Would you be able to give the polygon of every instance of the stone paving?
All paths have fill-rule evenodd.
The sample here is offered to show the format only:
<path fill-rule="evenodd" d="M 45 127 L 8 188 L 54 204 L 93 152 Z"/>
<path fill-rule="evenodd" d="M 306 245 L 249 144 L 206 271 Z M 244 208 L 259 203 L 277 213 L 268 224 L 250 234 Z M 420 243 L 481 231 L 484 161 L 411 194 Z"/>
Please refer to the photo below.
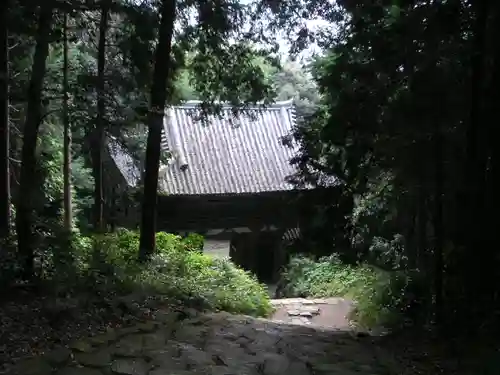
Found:
<path fill-rule="evenodd" d="M 280 323 L 299 325 L 308 325 L 315 327 L 329 328 L 339 330 L 349 330 L 351 326 L 348 316 L 353 307 L 353 302 L 342 298 L 313 299 L 295 298 L 277 299 L 271 301 L 276 310 L 273 316 L 273 321 Z"/>
<path fill-rule="evenodd" d="M 340 374 L 399 375 L 403 374 L 392 356 L 374 346 L 368 341 L 363 341 L 348 333 L 331 328 L 317 327 L 313 325 L 287 324 L 265 319 L 259 319 L 222 313 L 199 314 L 192 310 L 185 312 L 161 312 L 153 319 L 142 322 L 132 327 L 110 330 L 97 336 L 75 342 L 68 348 L 57 349 L 41 357 L 22 362 L 13 373 L 17 375 L 105 375 L 109 374 L 126 375 L 184 375 L 191 374 L 224 375 L 305 375 Z M 293 312 L 292 317 L 311 318 L 300 314 L 306 310 L 313 316 L 318 313 L 314 309 L 327 303 L 296 301 L 283 304 L 295 309 L 299 306 L 298 315 Z"/>

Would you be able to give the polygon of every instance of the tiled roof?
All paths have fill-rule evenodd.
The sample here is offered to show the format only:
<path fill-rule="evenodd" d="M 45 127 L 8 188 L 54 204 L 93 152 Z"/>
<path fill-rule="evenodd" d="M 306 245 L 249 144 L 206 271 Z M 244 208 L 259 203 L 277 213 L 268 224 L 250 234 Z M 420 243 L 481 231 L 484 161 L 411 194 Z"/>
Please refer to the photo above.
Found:
<path fill-rule="evenodd" d="M 200 118 L 199 101 L 190 101 L 181 105 L 170 107 L 166 112 L 162 137 L 162 147 L 165 152 L 169 151 L 173 156 L 169 163 L 160 167 L 159 189 L 168 195 L 203 195 L 253 193 L 292 190 L 295 186 L 285 180 L 297 171 L 289 162 L 297 150 L 284 145 L 281 138 L 288 136 L 295 123 L 294 105 L 292 101 L 274 103 L 265 107 L 259 106 L 249 108 L 235 117 L 230 106 L 223 105 L 220 115 L 209 115 L 204 122 Z M 120 152 L 110 149 L 111 155 L 115 160 L 118 167 L 130 185 L 137 185 L 138 171 L 131 171 L 130 156 L 119 156 Z"/>
<path fill-rule="evenodd" d="M 141 178 L 140 168 L 139 168 L 137 160 L 134 159 L 125 147 L 120 144 L 114 137 L 109 137 L 107 141 L 107 149 L 110 155 L 116 166 L 121 173 L 127 183 L 131 187 L 137 187 Z"/>
<path fill-rule="evenodd" d="M 161 168 L 159 186 L 166 194 L 177 195 L 229 194 L 280 191 L 293 189 L 293 185 L 286 182 L 286 178 L 294 173 L 296 169 L 289 163 L 295 151 L 287 146 L 283 145 L 282 138 L 290 133 L 295 120 L 292 101 L 276 103 L 265 107 L 255 107 L 247 109 L 236 117 L 232 113 L 230 106 L 223 106 L 220 116 L 209 115 L 205 124 L 199 118 L 198 102 L 194 101 L 170 108 L 165 118 L 165 137 L 162 145 L 171 151 L 174 157 L 168 165 Z"/>

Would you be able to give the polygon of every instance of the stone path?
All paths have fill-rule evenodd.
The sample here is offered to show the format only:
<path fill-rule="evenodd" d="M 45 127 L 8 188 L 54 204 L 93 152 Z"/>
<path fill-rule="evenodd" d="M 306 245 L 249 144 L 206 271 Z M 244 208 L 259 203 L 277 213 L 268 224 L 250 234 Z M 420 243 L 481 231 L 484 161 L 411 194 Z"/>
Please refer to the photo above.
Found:
<path fill-rule="evenodd" d="M 38 358 L 23 362 L 16 368 L 15 375 L 104 375 L 108 374 L 127 375 L 179 375 L 196 374 L 219 375 L 315 375 L 330 374 L 347 375 L 354 374 L 385 375 L 389 374 L 400 375 L 405 374 L 390 354 L 374 346 L 370 341 L 358 339 L 351 334 L 330 328 L 320 327 L 312 323 L 306 325 L 286 324 L 270 320 L 216 313 L 199 315 L 192 310 L 186 313 L 160 312 L 151 320 L 145 321 L 132 327 L 108 331 L 101 335 L 73 343 L 69 349 L 61 348 Z M 307 305 L 311 315 L 319 315 L 312 309 L 326 304 L 319 301 L 308 303 L 296 301 L 281 304 L 299 310 L 299 315 L 288 315 L 292 320 L 299 316 L 306 319 L 312 318 L 301 314 Z"/>
<path fill-rule="evenodd" d="M 300 325 L 310 325 L 314 327 L 318 327 L 342 330 L 348 330 L 352 327 L 347 316 L 353 307 L 353 302 L 342 298 L 313 299 L 295 298 L 290 298 L 288 299 L 282 299 L 270 300 L 276 310 L 273 316 L 272 320 L 281 323 Z"/>

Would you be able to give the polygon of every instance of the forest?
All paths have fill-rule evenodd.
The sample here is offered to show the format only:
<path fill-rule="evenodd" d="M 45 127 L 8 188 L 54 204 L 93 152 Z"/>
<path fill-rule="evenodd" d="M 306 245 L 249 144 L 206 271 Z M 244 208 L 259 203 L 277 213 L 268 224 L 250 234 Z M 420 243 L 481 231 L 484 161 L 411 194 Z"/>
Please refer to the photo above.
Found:
<path fill-rule="evenodd" d="M 289 137 L 301 146 L 292 163 L 298 167 L 293 181 L 299 187 L 307 183 L 322 187 L 334 181 L 341 194 L 314 206 L 314 216 L 299 242 L 290 247 L 291 262 L 282 272 L 283 296 L 317 296 L 350 295 L 359 300 L 357 319 L 364 325 L 411 326 L 421 332 L 470 340 L 496 340 L 489 334 L 499 328 L 500 300 L 496 271 L 500 265 L 493 216 L 498 204 L 498 183 L 493 182 L 500 163 L 493 141 L 500 108 L 495 91 L 500 83 L 500 46 L 495 39 L 500 31 L 500 4 L 491 0 L 378 1 L 222 0 L 3 0 L 0 5 L 0 281 L 3 296 L 2 317 L 15 312 L 19 317 L 8 330 L 29 332 L 85 309 L 84 317 L 98 325 L 116 318 L 116 308 L 124 295 L 159 296 L 183 304 L 264 316 L 270 311 L 268 292 L 252 277 L 233 265 L 209 260 L 199 253 L 201 239 L 196 234 L 183 238 L 155 231 L 163 108 L 190 99 L 200 99 L 205 113 L 216 113 L 220 102 L 230 102 L 236 110 L 253 103 L 294 98 L 299 122 Z M 103 159 L 110 136 L 124 146 L 145 165 L 140 197 L 141 218 L 139 231 L 111 230 L 103 184 Z M 313 43 L 321 50 L 304 63 L 291 61 Z M 34 349 L 26 342 L 9 352 L 10 360 Z M 281 34 L 291 47 L 286 60 L 278 53 Z M 33 311 L 45 311 L 43 320 L 29 326 Z M 310 27 L 310 20 L 322 20 L 321 27 Z M 18 307 L 29 300 L 26 312 Z M 63 329 L 77 329 L 68 322 Z"/>

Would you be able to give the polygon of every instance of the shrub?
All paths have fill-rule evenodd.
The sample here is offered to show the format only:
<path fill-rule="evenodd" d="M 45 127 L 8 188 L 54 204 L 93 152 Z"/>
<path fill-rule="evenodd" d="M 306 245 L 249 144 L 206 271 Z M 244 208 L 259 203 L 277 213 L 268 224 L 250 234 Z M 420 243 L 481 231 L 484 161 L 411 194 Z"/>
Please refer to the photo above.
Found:
<path fill-rule="evenodd" d="M 253 275 L 238 268 L 230 260 L 214 258 L 199 252 L 199 236 L 190 236 L 187 240 L 172 234 L 158 233 L 156 237 L 157 252 L 147 264 L 142 265 L 137 262 L 137 251 L 139 244 L 139 234 L 131 231 L 121 230 L 115 233 L 95 237 L 93 249 L 85 248 L 80 257 L 86 266 L 82 267 L 85 278 L 93 280 L 106 290 L 111 287 L 122 293 L 127 293 L 141 291 L 141 293 L 158 295 L 182 303 L 194 303 L 199 307 L 216 310 L 222 310 L 259 316 L 267 316 L 272 310 L 267 291 L 256 279 Z"/>
<path fill-rule="evenodd" d="M 407 266 L 407 259 L 404 252 L 404 237 L 399 234 L 395 234 L 391 240 L 381 237 L 374 237 L 369 248 L 369 254 L 368 258 L 371 264 L 375 264 L 385 269 L 401 269 Z"/>
<path fill-rule="evenodd" d="M 182 241 L 183 243 L 189 251 L 195 251 L 202 252 L 203 250 L 204 243 L 204 239 L 202 235 L 195 233 L 189 233 Z"/>
<path fill-rule="evenodd" d="M 13 248 L 9 242 L 0 240 L 0 288 L 5 289 L 11 284 L 16 281 L 21 273 L 22 267 L 16 252 L 17 249 Z"/>
<path fill-rule="evenodd" d="M 344 264 L 335 256 L 326 257 L 316 261 L 304 256 L 297 256 L 292 259 L 282 274 L 283 290 L 284 295 L 288 297 L 343 297 L 355 300 L 356 306 L 351 317 L 360 325 L 366 328 L 373 328 L 378 326 L 393 327 L 402 324 L 411 304 L 411 300 L 418 294 L 414 286 L 417 281 L 413 275 L 399 271 L 386 271 L 364 264 L 353 266 Z"/>

